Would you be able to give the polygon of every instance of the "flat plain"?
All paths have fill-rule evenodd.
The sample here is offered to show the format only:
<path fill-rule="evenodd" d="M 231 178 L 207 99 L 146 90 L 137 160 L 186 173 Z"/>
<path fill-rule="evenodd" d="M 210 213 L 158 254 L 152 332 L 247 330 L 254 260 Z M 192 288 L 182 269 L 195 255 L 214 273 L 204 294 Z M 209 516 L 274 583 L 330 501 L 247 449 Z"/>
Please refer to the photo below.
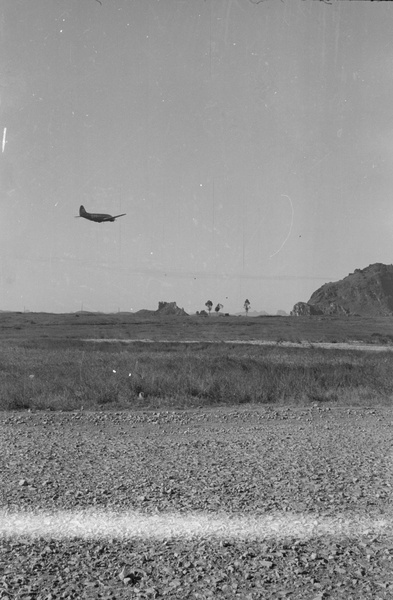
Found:
<path fill-rule="evenodd" d="M 142 311 L 142 314 L 120 313 L 109 314 L 84 312 L 65 314 L 0 312 L 0 336 L 1 340 L 74 339 L 91 338 L 173 340 L 183 340 L 216 341 L 236 339 L 241 340 L 259 339 L 277 341 L 293 341 L 306 340 L 310 342 L 348 342 L 360 340 L 366 343 L 393 343 L 393 320 L 388 317 L 298 317 L 264 316 L 253 318 L 211 315 L 210 317 L 192 316 L 185 317 L 169 316 L 164 317 L 153 311 Z"/>
<path fill-rule="evenodd" d="M 0 460 L 3 479 L 0 500 L 0 598 L 211 598 L 288 598 L 318 600 L 325 598 L 391 598 L 393 549 L 391 489 L 393 484 L 391 324 L 388 319 L 305 319 L 278 317 L 141 317 L 130 315 L 46 315 L 1 313 L 0 318 Z M 140 340 L 132 343 L 103 341 L 97 344 L 82 339 Z M 336 349 L 317 347 L 323 342 L 350 344 Z M 383 347 L 380 352 L 358 349 L 366 344 Z M 297 343 L 300 347 L 287 347 L 284 342 Z M 254 343 L 272 341 L 269 347 Z"/>

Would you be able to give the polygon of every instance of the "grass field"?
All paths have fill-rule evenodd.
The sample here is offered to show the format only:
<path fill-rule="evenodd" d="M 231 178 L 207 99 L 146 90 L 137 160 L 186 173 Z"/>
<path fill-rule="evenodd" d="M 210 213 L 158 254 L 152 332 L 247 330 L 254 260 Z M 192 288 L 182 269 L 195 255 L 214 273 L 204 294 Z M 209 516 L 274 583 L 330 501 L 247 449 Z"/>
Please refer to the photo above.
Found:
<path fill-rule="evenodd" d="M 276 341 L 347 342 L 360 340 L 366 343 L 393 344 L 393 320 L 388 317 L 367 318 L 361 317 L 287 317 L 267 316 L 254 318 L 238 317 L 201 317 L 197 316 L 183 317 L 170 316 L 162 317 L 153 312 L 149 315 L 140 316 L 132 313 L 103 314 L 97 313 L 54 314 L 46 313 L 6 313 L 0 313 L 0 340 L 78 339 L 89 338 L 106 339 L 110 338 L 127 339 L 143 339 L 148 338 L 156 341 L 167 339 L 175 341 L 189 339 L 204 341 L 212 340 L 217 341 L 232 339 L 243 340 L 259 339 Z"/>
<path fill-rule="evenodd" d="M 260 318 L 210 317 L 140 317 L 126 314 L 108 315 L 93 314 L 67 315 L 2 313 L 0 317 L 0 409 L 83 410 L 109 409 L 172 408 L 245 404 L 303 404 L 326 402 L 351 405 L 390 404 L 393 394 L 393 352 L 372 353 L 353 350 L 327 350 L 316 347 L 302 348 L 285 348 L 281 342 L 358 342 L 391 345 L 393 326 L 389 319 L 307 318 L 264 317 Z M 269 347 L 244 344 L 207 343 L 229 340 L 237 341 L 269 340 L 277 342 Z M 104 342 L 113 339 L 153 340 L 149 345 L 137 341 L 130 344 Z M 83 338 L 102 340 L 100 344 L 85 342 Z M 194 343 L 179 343 L 192 339 Z"/>

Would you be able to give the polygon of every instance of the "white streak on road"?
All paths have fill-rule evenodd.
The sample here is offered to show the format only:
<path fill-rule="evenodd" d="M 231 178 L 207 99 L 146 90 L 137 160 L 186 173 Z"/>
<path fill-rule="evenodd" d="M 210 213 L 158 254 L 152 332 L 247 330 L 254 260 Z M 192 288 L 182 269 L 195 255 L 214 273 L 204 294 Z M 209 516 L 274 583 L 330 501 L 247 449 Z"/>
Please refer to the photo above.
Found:
<path fill-rule="evenodd" d="M 3 130 L 2 147 L 2 153 L 4 153 L 6 142 L 6 135 L 7 129 L 5 126 Z"/>
<path fill-rule="evenodd" d="M 351 513 L 327 517 L 292 513 L 258 516 L 236 516 L 223 513 L 192 513 L 183 515 L 178 513 L 160 513 L 149 515 L 133 511 L 125 512 L 114 512 L 101 510 L 42 512 L 9 512 L 2 510 L 0 514 L 0 538 L 13 538 L 17 537 L 62 539 L 76 537 L 88 539 L 114 538 L 119 539 L 142 538 L 205 538 L 272 539 L 294 538 L 305 539 L 326 536 L 342 537 L 347 536 L 356 537 L 369 534 L 393 535 L 393 516 L 377 519 Z"/>

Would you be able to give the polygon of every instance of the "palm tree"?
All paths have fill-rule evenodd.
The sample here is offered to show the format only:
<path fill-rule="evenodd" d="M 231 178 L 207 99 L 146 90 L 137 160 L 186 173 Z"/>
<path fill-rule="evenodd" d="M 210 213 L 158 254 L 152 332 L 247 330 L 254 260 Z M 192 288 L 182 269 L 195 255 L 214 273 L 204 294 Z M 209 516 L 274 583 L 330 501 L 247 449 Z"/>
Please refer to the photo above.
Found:
<path fill-rule="evenodd" d="M 209 316 L 212 309 L 213 304 L 211 300 L 208 300 L 205 304 L 206 308 L 207 307 L 209 314 Z"/>
<path fill-rule="evenodd" d="M 248 312 L 250 307 L 250 303 L 248 299 L 246 299 L 244 304 L 244 308 L 246 312 L 246 317 L 248 314 Z"/>

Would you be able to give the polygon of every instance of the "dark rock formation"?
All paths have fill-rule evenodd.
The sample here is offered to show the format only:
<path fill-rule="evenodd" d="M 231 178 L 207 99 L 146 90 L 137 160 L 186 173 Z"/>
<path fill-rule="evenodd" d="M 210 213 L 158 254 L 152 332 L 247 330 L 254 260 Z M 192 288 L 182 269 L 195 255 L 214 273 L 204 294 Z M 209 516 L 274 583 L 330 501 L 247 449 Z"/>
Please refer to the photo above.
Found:
<path fill-rule="evenodd" d="M 188 315 L 184 310 L 183 308 L 179 308 L 176 303 L 177 302 L 166 302 L 160 301 L 158 307 L 158 309 L 155 314 L 164 315 L 189 316 Z"/>
<path fill-rule="evenodd" d="M 387 265 L 380 263 L 375 263 L 363 269 L 357 269 L 342 280 L 325 284 L 314 292 L 307 303 L 297 303 L 290 314 L 294 316 L 318 314 L 330 315 L 393 316 L 393 265 Z"/>
<path fill-rule="evenodd" d="M 290 313 L 291 316 L 308 316 L 318 314 L 322 314 L 322 312 L 313 306 L 307 303 L 303 302 L 298 302 L 298 303 L 294 305 L 293 309 Z"/>

